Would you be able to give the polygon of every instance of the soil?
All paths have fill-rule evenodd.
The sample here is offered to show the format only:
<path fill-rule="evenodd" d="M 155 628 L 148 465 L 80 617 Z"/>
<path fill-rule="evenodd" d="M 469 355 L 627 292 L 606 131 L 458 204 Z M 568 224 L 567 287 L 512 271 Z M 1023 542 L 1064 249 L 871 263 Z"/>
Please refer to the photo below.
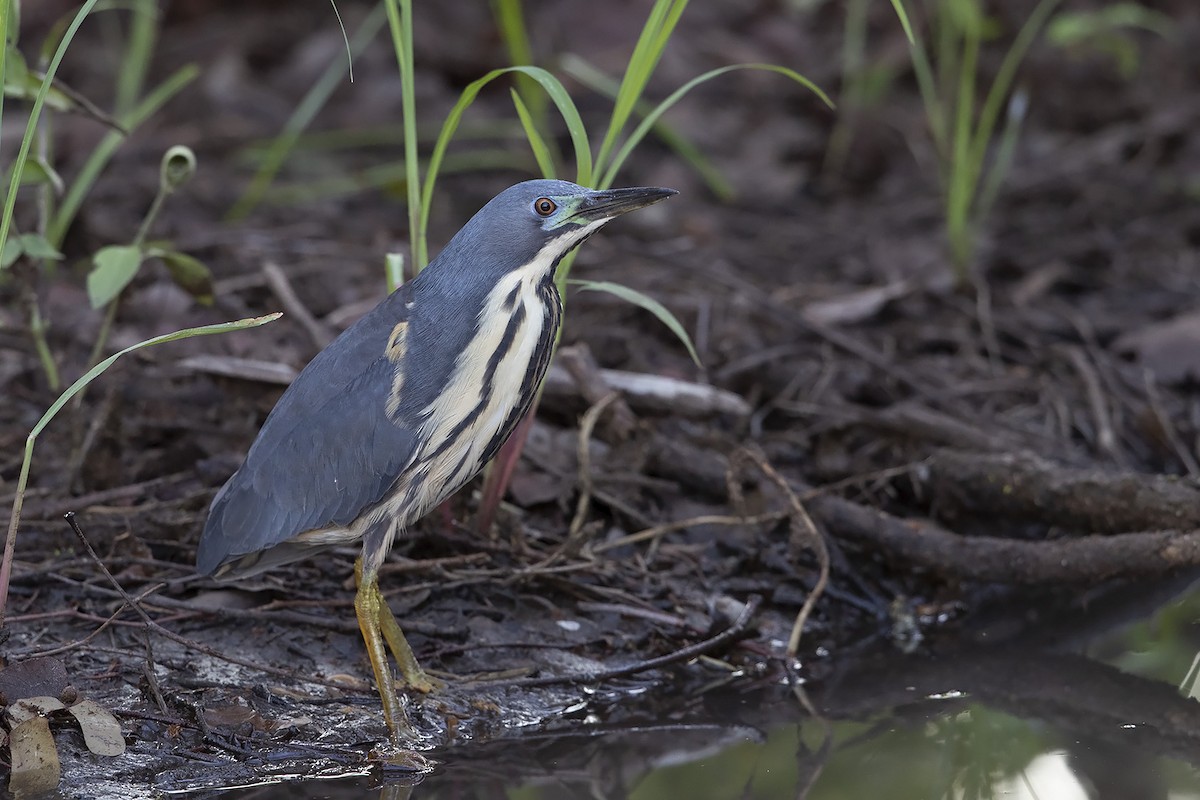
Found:
<path fill-rule="evenodd" d="M 680 696 L 678 680 L 762 687 L 797 669 L 817 685 L 838 658 L 873 647 L 934 652 L 973 637 L 980 614 L 1032 591 L 1066 606 L 1081 592 L 1200 565 L 1200 206 L 1200 7 L 1178 0 L 1152 4 L 1172 19 L 1172 37 L 1133 32 L 1137 67 L 1127 76 L 1107 54 L 1038 42 L 1017 80 L 1029 103 L 1009 175 L 980 231 L 971 274 L 960 279 L 948 261 L 937 164 L 901 32 L 887 3 L 871 5 L 868 54 L 892 79 L 879 99 L 860 109 L 840 97 L 841 5 L 762 2 L 689 6 L 647 93 L 656 100 L 705 70 L 745 61 L 786 64 L 831 92 L 840 113 L 778 74 L 737 71 L 698 88 L 666 117 L 733 189 L 724 200 L 660 138 L 648 138 L 616 183 L 675 187 L 680 196 L 610 226 L 581 249 L 573 277 L 624 283 L 662 302 L 692 335 L 702 367 L 654 316 L 602 292 L 569 293 L 563 348 L 495 526 L 477 531 L 480 480 L 398 542 L 381 582 L 422 663 L 448 682 L 444 691 L 406 699 L 417 750 L 485 739 L 553 720 L 618 719 L 650 695 Z M 104 314 L 89 307 L 84 283 L 90 253 L 131 239 L 157 188 L 159 157 L 174 143 L 196 150 L 197 176 L 167 201 L 152 234 L 205 262 L 215 275 L 213 305 L 200 305 L 151 262 L 122 297 L 107 351 L 176 329 L 286 310 L 269 326 L 162 345 L 122 359 L 39 436 L 22 517 L 2 648 L 6 664 L 51 657 L 74 689 L 117 714 L 129 748 L 116 762 L 88 756 L 70 725 L 55 723 L 71 790 L 95 775 L 143 787 L 225 786 L 284 761 L 311 769 L 359 769 L 385 733 L 352 610 L 354 548 L 227 586 L 193 574 L 194 548 L 213 494 L 236 467 L 285 384 L 328 340 L 384 296 L 383 254 L 407 251 L 399 83 L 385 34 L 365 50 L 311 127 L 330 135 L 291 156 L 265 200 L 241 220 L 228 219 L 263 152 L 328 64 L 344 57 L 342 36 L 327 4 L 182 0 L 166 10 L 149 84 L 192 62 L 200 77 L 122 143 L 67 235 L 64 264 L 48 272 L 20 263 L 0 281 L 0 508 L 12 505 L 27 433 L 54 399 L 28 332 L 28 298 L 35 295 L 55 359 L 68 383 L 84 372 Z M 536 170 L 500 84 L 467 112 L 457 169 L 439 181 L 431 216 L 432 251 L 492 195 Z M 417 111 L 431 133 L 469 81 L 509 62 L 486 5 L 417 4 Z M 528 2 L 533 47 L 549 67 L 569 52 L 618 76 L 644 19 L 645 3 Z M 118 59 L 113 20 L 85 23 L 59 77 L 102 109 L 111 106 Z M 55 167 L 70 180 L 108 129 L 85 115 L 53 116 Z M 580 420 L 623 377 L 607 369 L 654 376 L 700 400 L 655 397 L 632 387 L 585 427 Z M 55 0 L 26 7 L 21 43 L 30 49 L 72 4 Z M 594 138 L 602 136 L 609 101 L 569 82 Z M 784 652 L 798 612 L 816 594 L 795 663 Z M 1001 29 L 1015 30 L 1034 2 L 999 8 Z M 984 82 L 997 70 L 1008 35 L 984 48 Z M 10 101 L 3 145 L 11 159 L 21 118 Z M 31 192 L 18 198 L 17 227 L 37 224 Z M 350 32 L 370 9 L 346 1 L 337 5 Z M 127 608 L 99 561 L 156 625 Z M 90 557 L 62 516 L 70 510 L 99 559 Z M 831 138 L 849 142 L 840 160 L 829 155 Z"/>

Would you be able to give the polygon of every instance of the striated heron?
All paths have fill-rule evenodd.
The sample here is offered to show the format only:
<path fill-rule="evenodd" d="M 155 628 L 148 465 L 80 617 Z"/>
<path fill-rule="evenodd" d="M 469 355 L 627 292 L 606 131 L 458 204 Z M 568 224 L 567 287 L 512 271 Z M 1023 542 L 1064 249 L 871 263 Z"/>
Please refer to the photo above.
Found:
<path fill-rule="evenodd" d="M 473 477 L 498 451 L 532 403 L 550 360 L 561 318 L 561 300 L 553 278 L 560 260 L 610 219 L 674 195 L 675 190 L 643 187 L 595 191 L 564 181 L 536 180 L 513 185 L 486 204 L 416 278 L 400 287 L 319 353 L 290 385 L 268 417 L 242 465 L 215 496 L 198 548 L 197 571 L 224 579 L 242 578 L 361 538 L 363 551 L 356 563 L 356 612 L 393 740 L 404 717 L 396 695 L 385 642 L 409 687 L 428 692 L 434 686 L 417 662 L 379 588 L 377 573 L 396 536 Z"/>

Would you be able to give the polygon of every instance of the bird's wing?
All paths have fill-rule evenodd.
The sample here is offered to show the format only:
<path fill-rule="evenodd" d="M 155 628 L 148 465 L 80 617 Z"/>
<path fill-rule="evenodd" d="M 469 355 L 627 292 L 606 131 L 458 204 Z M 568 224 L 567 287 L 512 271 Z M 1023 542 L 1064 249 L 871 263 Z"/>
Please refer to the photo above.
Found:
<path fill-rule="evenodd" d="M 416 448 L 416 430 L 393 420 L 387 411 L 396 366 L 386 353 L 396 326 L 405 324 L 407 292 L 402 288 L 335 340 L 304 369 L 274 407 L 242 465 L 215 497 L 197 553 L 197 570 L 206 574 L 246 555 L 270 550 L 308 531 L 348 525 L 366 509 L 379 502 L 413 456 Z"/>

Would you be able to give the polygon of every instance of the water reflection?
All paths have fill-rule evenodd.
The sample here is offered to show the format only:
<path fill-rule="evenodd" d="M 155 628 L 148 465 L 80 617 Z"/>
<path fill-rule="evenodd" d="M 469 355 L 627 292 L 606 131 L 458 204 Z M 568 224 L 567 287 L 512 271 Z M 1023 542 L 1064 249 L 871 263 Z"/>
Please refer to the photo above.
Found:
<path fill-rule="evenodd" d="M 507 798 L 511 800 L 720 798 L 836 800 L 862 798 L 973 800 L 977 798 L 1145 800 L 1200 797 L 1200 703 L 1195 702 L 1200 646 L 1200 592 L 1192 592 L 1147 615 L 1191 584 L 1191 576 L 1073 596 L 1025 596 L 973 614 L 969 630 L 934 638 L 928 652 L 904 657 L 884 648 L 870 657 L 850 661 L 834 658 L 813 667 L 805 698 L 819 714 L 812 717 L 787 687 L 767 685 L 710 691 L 686 688 L 666 708 L 620 709 L 620 722 L 564 724 L 563 729 L 435 753 L 444 766 L 416 786 L 374 786 L 366 782 L 260 788 L 229 795 L 237 797 L 414 798 Z"/>

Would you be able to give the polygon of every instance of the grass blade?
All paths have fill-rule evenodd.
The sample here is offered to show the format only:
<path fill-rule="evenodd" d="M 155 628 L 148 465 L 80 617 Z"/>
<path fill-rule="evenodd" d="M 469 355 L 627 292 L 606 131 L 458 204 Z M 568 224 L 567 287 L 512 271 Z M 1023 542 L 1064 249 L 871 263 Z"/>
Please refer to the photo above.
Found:
<path fill-rule="evenodd" d="M 582 290 L 599 291 L 606 292 L 646 310 L 651 313 L 670 329 L 687 350 L 690 356 L 698 367 L 703 367 L 690 337 L 680 321 L 672 312 L 656 300 L 641 292 L 623 285 L 608 281 L 571 280 L 570 283 L 577 286 Z"/>
<path fill-rule="evenodd" d="M 917 43 L 910 21 L 903 5 L 902 0 L 891 0 L 893 8 L 901 24 L 903 30 L 910 46 L 915 46 Z"/>
<path fill-rule="evenodd" d="M 151 0 L 135 0 L 130 7 L 132 14 L 131 30 L 118 76 L 114 106 L 116 115 L 120 116 L 130 111 L 135 105 L 144 85 L 145 79 L 156 42 L 159 22 L 157 5 Z"/>
<path fill-rule="evenodd" d="M 22 170 L 21 166 L 26 162 L 47 94 L 68 47 L 79 27 L 99 0 L 86 0 L 73 19 L 57 48 L 47 70 L 30 112 L 28 122 L 16 159 L 0 222 L 0 247 L 7 240 L 15 205 Z M 61 242 L 50 238 L 51 244 L 57 248 L 61 247 Z"/>
<path fill-rule="evenodd" d="M 601 186 L 611 186 L 616 174 L 634 149 L 653 127 L 661 116 L 697 86 L 722 75 L 738 70 L 758 70 L 772 72 L 786 76 L 813 92 L 827 105 L 832 108 L 833 104 L 827 95 L 809 79 L 789 68 L 771 64 L 751 63 L 725 66 L 711 70 L 685 83 L 655 107 L 642 121 L 626 140 L 611 161 L 601 181 Z"/>
<path fill-rule="evenodd" d="M 1017 70 L 1034 41 L 1061 0 L 1041 0 L 1017 33 L 998 70 L 981 108 L 975 134 L 971 155 L 971 161 L 976 175 L 980 174 L 987 149 L 1000 114 L 1015 78 Z"/>
<path fill-rule="evenodd" d="M 302 134 L 308 127 L 340 83 L 343 73 L 339 60 L 333 60 L 307 93 L 285 124 L 279 136 L 272 140 L 257 171 L 244 192 L 227 214 L 227 219 L 238 220 L 243 218 L 260 203 Z M 358 28 L 348 46 L 351 54 L 361 51 L 378 33 L 387 17 L 383 4 L 375 7 Z"/>
<path fill-rule="evenodd" d="M 597 156 L 597 163 L 601 169 L 608 164 L 608 158 L 614 147 L 659 60 L 669 36 L 687 4 L 687 0 L 657 0 L 640 34 L 620 85 L 609 125 Z"/>
<path fill-rule="evenodd" d="M 711 192 L 722 201 L 732 200 L 736 193 L 731 184 L 691 140 L 679 132 L 665 121 L 661 119 L 651 128 L 657 136 L 700 176 Z M 590 64 L 577 56 L 568 55 L 563 58 L 562 67 L 565 72 L 588 88 L 611 99 L 615 99 L 619 87 L 618 83 Z M 652 110 L 652 106 L 643 100 L 635 105 L 635 113 L 644 119 Z M 609 185 L 596 185 L 597 189 L 606 189 Z"/>
<path fill-rule="evenodd" d="M 26 439 L 23 462 L 19 476 L 2 560 L 0 564 L 0 625 L 2 625 L 5 613 L 17 532 L 35 444 L 37 437 L 49 423 L 66 404 L 121 357 L 137 350 L 177 340 L 256 327 L 273 321 L 282 315 L 278 312 L 268 315 L 229 322 L 190 328 L 151 338 L 128 347 L 106 358 L 98 363 L 60 395 L 34 426 Z"/>
<path fill-rule="evenodd" d="M 485 86 L 502 75 L 513 73 L 528 75 L 540 85 L 557 108 L 571 136 L 576 158 L 577 182 L 585 186 L 591 184 L 592 162 L 586 129 L 576 107 L 560 81 L 544 69 L 526 66 L 515 66 L 493 70 L 467 86 L 445 119 L 431 155 L 418 205 L 420 209 L 416 238 L 424 242 L 427 232 L 430 207 L 437 176 L 449 144 L 466 110 Z M 414 265 L 414 269 L 419 272 L 426 262 Z"/>
<path fill-rule="evenodd" d="M 508 53 L 510 63 L 517 65 L 535 65 L 533 51 L 523 13 L 522 0 L 492 0 L 493 12 L 500 32 Z M 546 97 L 538 89 L 537 83 L 527 76 L 519 75 L 516 80 L 517 89 L 529 111 L 536 129 L 544 128 L 546 112 Z"/>
<path fill-rule="evenodd" d="M 512 88 L 511 93 L 514 105 L 526 136 L 543 177 L 551 179 L 556 178 L 556 169 L 551 151 L 537 129 L 536 123 L 517 90 Z"/>

